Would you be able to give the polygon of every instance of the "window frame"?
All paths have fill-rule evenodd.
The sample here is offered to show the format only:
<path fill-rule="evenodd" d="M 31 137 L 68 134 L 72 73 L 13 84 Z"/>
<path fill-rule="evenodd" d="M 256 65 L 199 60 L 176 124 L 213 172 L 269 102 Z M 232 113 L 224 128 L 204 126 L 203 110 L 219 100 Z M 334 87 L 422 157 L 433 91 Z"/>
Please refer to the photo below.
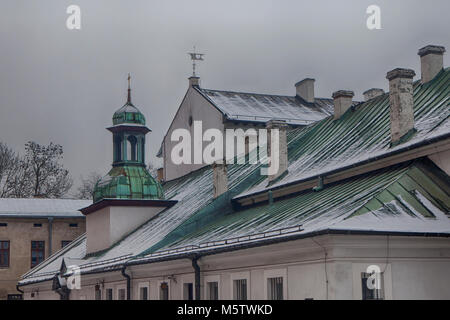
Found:
<path fill-rule="evenodd" d="M 45 260 L 45 255 L 46 249 L 45 247 L 46 245 L 44 240 L 33 240 L 32 239 L 30 248 L 31 250 L 30 261 L 31 259 L 30 264 L 31 268 L 33 268 L 41 263 Z M 34 266 L 33 263 L 33 252 L 42 252 L 42 261 L 37 262 Z M 42 248 L 33 249 L 33 243 L 41 243 L 43 244 Z"/>
<path fill-rule="evenodd" d="M 283 290 L 283 299 L 281 300 L 286 300 L 288 299 L 287 276 L 287 269 L 282 268 L 284 269 L 279 269 L 265 270 L 264 273 L 264 298 L 265 300 L 269 300 L 269 279 L 276 278 L 282 278 Z"/>
<path fill-rule="evenodd" d="M 361 273 L 361 299 L 364 300 L 385 300 L 385 290 L 384 279 L 384 275 L 382 272 L 379 274 L 381 287 L 380 289 L 370 289 L 366 287 L 365 289 L 364 284 L 365 283 L 367 287 L 367 280 L 371 275 L 370 273 L 362 272 Z M 372 291 L 373 298 L 369 298 L 365 297 L 365 292 L 369 292 Z"/>
<path fill-rule="evenodd" d="M 161 298 L 161 284 L 163 283 L 167 283 L 168 287 L 167 289 L 168 293 L 167 292 L 168 299 L 166 300 L 170 300 L 171 288 L 171 284 L 169 279 L 165 280 L 160 280 L 157 282 L 158 284 L 157 288 L 158 300 L 164 300 L 162 299 Z"/>
<path fill-rule="evenodd" d="M 73 241 L 71 240 L 61 240 L 61 249 L 65 247 L 71 243 Z M 63 244 L 66 243 L 65 245 Z"/>
<path fill-rule="evenodd" d="M 11 255 L 10 251 L 11 249 L 11 245 L 10 240 L 0 240 L 0 257 L 1 257 L 3 252 L 7 252 L 7 264 L 3 265 L 0 264 L 0 268 L 5 268 L 5 269 L 10 267 L 11 263 L 10 258 L 11 260 Z M 3 247 L 3 243 L 7 243 L 7 247 L 5 250 Z"/>
<path fill-rule="evenodd" d="M 216 282 L 217 284 L 218 289 L 217 296 L 217 300 L 220 300 L 221 298 L 221 294 L 220 289 L 221 291 L 221 286 L 220 275 L 210 275 L 204 277 L 204 296 L 205 300 L 211 300 L 210 298 L 210 294 L 209 283 Z"/>
<path fill-rule="evenodd" d="M 251 289 L 250 272 L 248 271 L 244 272 L 240 272 L 231 274 L 230 280 L 231 282 L 230 289 L 231 287 L 231 299 L 234 300 L 239 300 L 235 296 L 235 281 L 238 280 L 246 280 L 246 300 L 241 300 L 243 301 L 250 300 L 251 298 L 250 294 L 251 292 L 250 287 Z"/>
<path fill-rule="evenodd" d="M 142 282 L 138 283 L 138 294 L 137 296 L 139 300 L 150 300 L 150 283 L 148 282 Z M 142 288 L 146 288 L 147 290 L 147 299 L 142 299 L 141 294 L 141 290 Z"/>
<path fill-rule="evenodd" d="M 116 288 L 116 300 L 127 300 L 127 290 L 125 285 L 117 285 Z M 123 290 L 124 294 L 124 299 L 120 299 L 120 290 Z"/>
<path fill-rule="evenodd" d="M 114 289 L 111 287 L 106 287 L 105 289 L 105 293 L 104 300 L 108 300 L 106 301 L 112 300 L 110 301 L 114 300 Z M 107 298 L 109 298 L 108 293 L 111 293 L 110 299 Z"/>

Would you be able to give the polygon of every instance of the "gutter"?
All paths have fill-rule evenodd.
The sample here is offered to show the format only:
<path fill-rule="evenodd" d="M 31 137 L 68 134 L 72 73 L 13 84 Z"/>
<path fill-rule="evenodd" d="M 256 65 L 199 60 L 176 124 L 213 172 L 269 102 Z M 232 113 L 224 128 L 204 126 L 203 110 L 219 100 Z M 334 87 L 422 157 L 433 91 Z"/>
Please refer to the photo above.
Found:
<path fill-rule="evenodd" d="M 22 294 L 23 296 L 24 292 L 24 291 L 20 289 L 20 287 L 18 283 L 16 286 L 16 290 Z"/>
<path fill-rule="evenodd" d="M 450 233 L 428 232 L 403 232 L 379 231 L 347 230 L 343 230 L 326 229 L 308 233 L 266 240 L 257 242 L 240 244 L 214 249 L 206 250 L 201 253 L 194 254 L 197 260 L 204 256 L 218 254 L 238 250 L 246 249 L 296 240 L 323 235 L 385 235 L 400 236 L 423 237 L 429 237 L 450 238 Z M 179 259 L 193 259 L 193 253 L 189 253 L 183 253 L 169 256 L 137 261 L 131 261 L 124 263 L 121 269 L 122 274 L 127 280 L 127 287 L 130 276 L 124 273 L 127 266 L 141 265 L 160 262 L 171 261 Z M 104 268 L 84 273 L 82 274 L 92 274 L 117 271 L 119 270 L 118 268 L 104 267 Z M 18 284 L 16 288 L 28 285 L 49 281 L 52 279 L 43 279 L 23 284 Z M 130 291 L 127 290 L 127 296 Z M 196 268 L 193 263 L 194 270 Z"/>
<path fill-rule="evenodd" d="M 126 278 L 127 283 L 126 284 L 126 289 L 127 295 L 126 300 L 131 300 L 131 277 L 127 274 L 126 273 L 126 266 L 125 264 L 121 270 L 121 272 L 122 276 Z"/>
<path fill-rule="evenodd" d="M 48 219 L 48 238 L 49 246 L 48 244 L 49 252 L 49 256 L 53 255 L 52 254 L 52 235 L 53 223 L 53 219 L 54 218 L 50 217 Z"/>
<path fill-rule="evenodd" d="M 200 280 L 201 272 L 200 266 L 198 265 L 198 261 L 201 257 L 201 255 L 194 255 L 191 260 L 192 260 L 192 265 L 194 269 L 195 273 L 195 300 L 200 300 L 201 286 Z"/>

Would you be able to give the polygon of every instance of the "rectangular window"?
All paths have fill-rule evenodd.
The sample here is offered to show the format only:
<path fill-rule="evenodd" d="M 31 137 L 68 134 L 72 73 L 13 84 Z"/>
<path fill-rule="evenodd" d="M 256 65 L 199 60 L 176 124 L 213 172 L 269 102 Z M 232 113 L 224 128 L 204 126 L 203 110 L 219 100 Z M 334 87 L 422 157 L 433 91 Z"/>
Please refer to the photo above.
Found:
<path fill-rule="evenodd" d="M 118 292 L 118 300 L 126 300 L 126 290 L 124 289 L 119 289 Z"/>
<path fill-rule="evenodd" d="M 95 300 L 101 300 L 101 292 L 100 285 L 95 285 Z"/>
<path fill-rule="evenodd" d="M 380 273 L 371 274 L 362 272 L 361 276 L 362 282 L 362 300 L 384 300 L 383 279 L 383 275 Z"/>
<path fill-rule="evenodd" d="M 64 240 L 62 241 L 61 242 L 61 248 L 63 248 L 72 242 L 69 240 Z"/>
<path fill-rule="evenodd" d="M 33 226 L 36 227 L 42 227 L 42 223 L 34 223 Z"/>
<path fill-rule="evenodd" d="M 207 282 L 207 287 L 208 299 L 211 300 L 218 300 L 219 298 L 218 286 L 218 282 L 214 281 L 215 282 Z"/>
<path fill-rule="evenodd" d="M 270 300 L 283 300 L 283 277 L 275 277 L 273 278 L 268 278 L 267 281 L 267 291 L 268 297 L 266 297 Z"/>
<path fill-rule="evenodd" d="M 113 300 L 113 289 L 111 288 L 107 288 L 106 291 L 106 300 Z"/>
<path fill-rule="evenodd" d="M 184 283 L 183 288 L 183 299 L 186 300 L 193 300 L 193 284 L 191 283 Z"/>
<path fill-rule="evenodd" d="M 0 223 L 0 227 L 7 227 L 8 224 L 6 223 Z"/>
<path fill-rule="evenodd" d="M 78 227 L 78 223 L 70 223 L 69 226 L 70 227 L 74 228 Z"/>
<path fill-rule="evenodd" d="M 160 300 L 169 300 L 169 286 L 167 282 L 162 282 L 160 285 Z"/>
<path fill-rule="evenodd" d="M 233 281 L 233 287 L 234 299 L 237 300 L 247 300 L 247 279 L 239 279 Z"/>
<path fill-rule="evenodd" d="M 42 262 L 45 258 L 45 241 L 32 241 L 31 244 L 31 268 L 32 268 Z"/>
<path fill-rule="evenodd" d="M 0 267 L 7 268 L 9 267 L 10 261 L 10 242 L 8 241 L 0 241 Z"/>
<path fill-rule="evenodd" d="M 140 287 L 140 297 L 139 295 L 140 300 L 148 300 L 148 287 Z"/>

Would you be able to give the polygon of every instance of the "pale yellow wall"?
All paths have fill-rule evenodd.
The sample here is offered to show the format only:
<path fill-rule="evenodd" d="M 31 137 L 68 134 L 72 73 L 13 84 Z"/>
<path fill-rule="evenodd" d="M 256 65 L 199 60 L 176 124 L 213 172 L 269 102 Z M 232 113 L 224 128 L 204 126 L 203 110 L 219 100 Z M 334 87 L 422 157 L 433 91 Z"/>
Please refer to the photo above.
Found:
<path fill-rule="evenodd" d="M 0 240 L 10 240 L 10 264 L 9 268 L 0 268 L 0 299 L 5 299 L 8 294 L 17 294 L 16 285 L 19 277 L 28 271 L 31 265 L 31 241 L 45 241 L 45 258 L 50 256 L 49 248 L 48 219 L 28 219 L 10 218 L 8 219 L 0 218 L 0 222 L 8 223 L 7 227 L 0 227 Z M 61 241 L 66 240 L 73 240 L 77 237 L 85 232 L 85 222 L 84 217 L 73 219 L 53 219 L 52 242 L 52 254 L 61 248 Z M 78 223 L 78 227 L 69 227 L 69 223 Z M 33 223 L 41 223 L 43 227 L 34 227 Z"/>

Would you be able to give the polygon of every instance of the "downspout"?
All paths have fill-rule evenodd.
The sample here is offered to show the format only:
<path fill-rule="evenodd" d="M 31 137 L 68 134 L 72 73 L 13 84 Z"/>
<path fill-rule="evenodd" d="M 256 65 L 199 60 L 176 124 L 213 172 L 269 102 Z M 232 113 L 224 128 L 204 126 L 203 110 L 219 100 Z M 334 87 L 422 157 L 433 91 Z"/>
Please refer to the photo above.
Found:
<path fill-rule="evenodd" d="M 49 249 L 48 256 L 51 256 L 52 254 L 52 237 L 53 221 L 53 217 L 49 217 L 48 220 L 48 235 Z"/>
<path fill-rule="evenodd" d="M 127 284 L 126 283 L 127 300 L 131 300 L 131 277 L 127 274 L 126 273 L 126 266 L 124 266 L 121 270 L 121 272 L 122 276 L 126 278 Z"/>
<path fill-rule="evenodd" d="M 18 283 L 16 286 L 16 290 L 22 294 L 23 295 L 24 295 L 24 291 L 20 289 L 20 287 Z"/>
<path fill-rule="evenodd" d="M 200 282 L 200 278 L 201 272 L 200 267 L 198 264 L 198 259 L 200 259 L 202 257 L 198 255 L 194 255 L 192 259 L 192 265 L 194 269 L 195 273 L 195 300 L 200 300 L 200 293 L 201 289 Z"/>

